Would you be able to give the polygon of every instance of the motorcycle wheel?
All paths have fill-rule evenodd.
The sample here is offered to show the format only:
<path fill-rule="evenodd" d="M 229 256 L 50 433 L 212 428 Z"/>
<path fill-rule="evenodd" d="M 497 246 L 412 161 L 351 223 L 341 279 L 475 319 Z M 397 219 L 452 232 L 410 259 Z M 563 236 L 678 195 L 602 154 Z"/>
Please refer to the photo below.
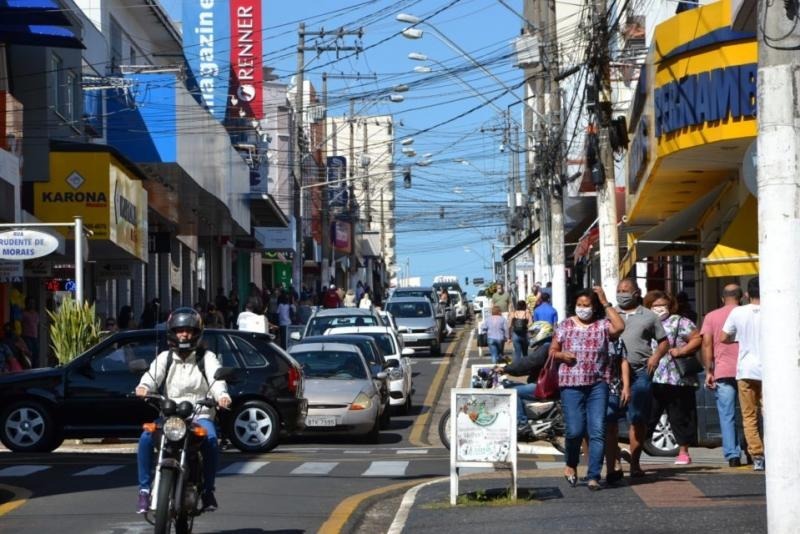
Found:
<path fill-rule="evenodd" d="M 451 429 L 450 420 L 451 412 L 448 408 L 443 414 L 439 421 L 438 428 L 439 436 L 442 443 L 445 448 L 449 450 L 450 448 L 450 433 Z"/>
<path fill-rule="evenodd" d="M 169 469 L 163 469 L 161 474 L 158 491 L 157 500 L 158 505 L 155 512 L 154 525 L 154 534 L 169 534 L 170 531 L 172 511 L 174 504 L 173 498 L 176 481 L 176 471 Z"/>
<path fill-rule="evenodd" d="M 193 523 L 193 519 L 185 512 L 180 513 L 175 521 L 175 534 L 191 534 Z"/>

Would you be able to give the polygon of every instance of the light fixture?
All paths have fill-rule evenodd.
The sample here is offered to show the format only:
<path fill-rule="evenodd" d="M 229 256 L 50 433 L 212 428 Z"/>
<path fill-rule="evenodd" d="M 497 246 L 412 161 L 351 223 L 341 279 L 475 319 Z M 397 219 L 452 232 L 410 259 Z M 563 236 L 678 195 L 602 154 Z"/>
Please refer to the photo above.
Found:
<path fill-rule="evenodd" d="M 427 61 L 429 57 L 425 54 L 416 52 L 412 52 L 407 55 L 408 59 L 416 61 Z"/>
<path fill-rule="evenodd" d="M 395 16 L 397 21 L 406 23 L 411 24 L 417 24 L 421 22 L 421 19 L 413 15 L 405 13 L 400 13 Z"/>
<path fill-rule="evenodd" d="M 424 33 L 422 29 L 414 28 L 407 28 L 401 31 L 402 34 L 405 38 L 414 40 L 422 38 Z"/>
<path fill-rule="evenodd" d="M 432 72 L 432 68 L 428 66 L 424 66 L 420 65 L 421 66 L 415 66 L 413 70 L 418 73 L 428 73 Z"/>
<path fill-rule="evenodd" d="M 412 137 L 408 137 L 403 139 L 402 138 L 401 143 L 402 145 L 407 146 L 413 144 L 414 140 L 414 138 Z"/>
<path fill-rule="evenodd" d="M 404 96 L 400 94 L 390 94 L 389 96 L 389 100 L 394 103 L 399 103 L 404 101 Z"/>
<path fill-rule="evenodd" d="M 403 92 L 407 92 L 409 90 L 409 86 L 406 84 L 397 84 L 399 85 L 394 86 L 392 90 L 399 93 Z"/>

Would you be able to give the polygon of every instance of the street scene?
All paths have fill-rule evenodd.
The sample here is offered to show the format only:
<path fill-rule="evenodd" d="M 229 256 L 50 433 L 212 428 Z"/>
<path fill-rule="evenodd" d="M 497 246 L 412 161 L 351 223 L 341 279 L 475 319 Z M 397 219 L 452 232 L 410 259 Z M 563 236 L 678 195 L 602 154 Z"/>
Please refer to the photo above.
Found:
<path fill-rule="evenodd" d="M 800 438 L 800 251 L 800 3 L 757 0 L 541 0 L 0 0 L 0 524 L 0 532 L 128 533 L 405 532 L 566 531 L 792 533 L 800 523 L 800 473 L 795 450 Z"/>

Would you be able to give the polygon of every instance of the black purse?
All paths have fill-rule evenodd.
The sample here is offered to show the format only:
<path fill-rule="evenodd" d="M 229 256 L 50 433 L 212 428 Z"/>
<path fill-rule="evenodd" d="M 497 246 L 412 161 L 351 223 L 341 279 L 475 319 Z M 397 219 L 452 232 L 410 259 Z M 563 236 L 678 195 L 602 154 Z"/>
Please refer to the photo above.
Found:
<path fill-rule="evenodd" d="M 672 357 L 672 359 L 675 363 L 678 371 L 682 378 L 690 378 L 705 370 L 704 366 L 698 358 L 698 351 L 695 351 L 693 354 L 679 357 Z M 672 347 L 676 349 L 678 332 L 680 328 L 680 320 L 684 318 L 681 316 L 678 322 L 673 340 Z"/>
<path fill-rule="evenodd" d="M 487 333 L 479 333 L 478 335 L 477 342 L 477 346 L 480 347 L 488 347 L 488 337 Z"/>

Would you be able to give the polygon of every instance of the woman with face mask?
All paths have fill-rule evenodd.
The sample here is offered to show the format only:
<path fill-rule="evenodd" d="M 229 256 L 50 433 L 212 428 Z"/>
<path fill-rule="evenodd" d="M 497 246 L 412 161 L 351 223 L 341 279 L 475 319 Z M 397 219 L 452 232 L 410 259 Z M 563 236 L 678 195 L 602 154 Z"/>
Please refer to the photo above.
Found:
<path fill-rule="evenodd" d="M 677 313 L 678 303 L 672 295 L 659 290 L 651 290 L 644 296 L 644 305 L 656 314 L 662 322 L 670 347 L 669 351 L 660 360 L 652 379 L 653 402 L 652 417 L 648 429 L 651 434 L 663 413 L 666 413 L 675 438 L 679 446 L 679 453 L 675 465 L 690 465 L 689 445 L 696 443 L 697 415 L 695 392 L 698 385 L 697 374 L 682 376 L 676 358 L 693 358 L 702 343 L 702 338 L 694 322 Z"/>
<path fill-rule="evenodd" d="M 588 433 L 589 445 L 588 489 L 598 490 L 603 461 L 605 442 L 606 416 L 609 393 L 609 382 L 613 379 L 609 352 L 609 340 L 616 339 L 624 329 L 624 323 L 617 312 L 608 301 L 601 287 L 596 287 L 591 290 L 583 290 L 576 295 L 574 316 L 567 318 L 558 325 L 550 349 L 550 354 L 559 364 L 559 385 L 566 429 L 565 478 L 570 486 L 575 487 L 577 483 L 577 467 L 580 457 L 580 447 L 583 436 Z"/>

